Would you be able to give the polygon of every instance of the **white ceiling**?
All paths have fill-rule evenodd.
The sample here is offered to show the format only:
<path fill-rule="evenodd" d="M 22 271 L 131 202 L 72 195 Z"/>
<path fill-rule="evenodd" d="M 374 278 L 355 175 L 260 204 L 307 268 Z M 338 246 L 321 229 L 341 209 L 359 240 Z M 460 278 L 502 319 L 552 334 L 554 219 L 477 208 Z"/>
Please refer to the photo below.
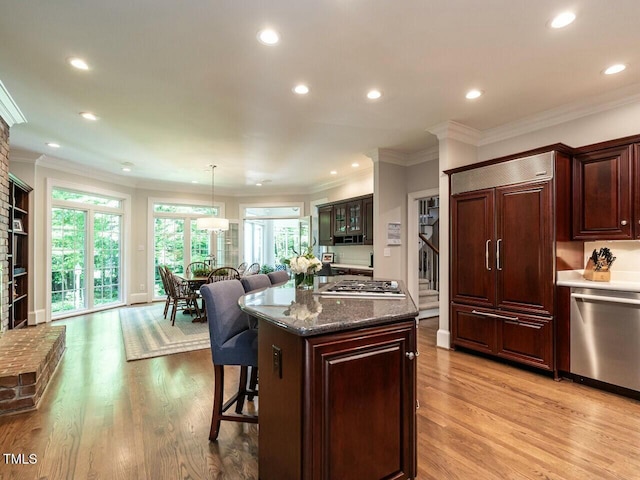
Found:
<path fill-rule="evenodd" d="M 355 173 L 352 162 L 371 168 L 366 154 L 379 147 L 410 153 L 436 148 L 436 140 L 426 129 L 450 119 L 483 131 L 568 104 L 594 102 L 604 94 L 610 99 L 640 92 L 640 0 L 272 0 L 140 0 L 133 2 L 94 0 L 19 1 L 0 0 L 0 78 L 29 122 L 12 126 L 11 148 L 45 154 L 95 172 L 120 175 L 122 162 L 132 162 L 134 182 L 163 181 L 187 185 L 197 178 L 204 188 L 211 183 L 205 165 L 216 163 L 216 190 L 222 193 L 306 192 L 336 180 L 328 172 L 337 169 L 339 178 Z M 566 29 L 553 30 L 546 24 L 556 14 L 570 8 L 578 19 Z M 267 25 L 279 30 L 280 45 L 270 48 L 257 42 L 256 32 Z M 75 71 L 65 62 L 69 56 L 83 56 L 92 67 L 88 72 Z M 603 76 L 602 69 L 618 62 L 629 64 L 627 70 L 616 76 Z M 300 81 L 312 88 L 306 98 L 294 95 L 291 88 Z M 464 93 L 474 86 L 486 94 L 473 102 L 465 99 Z M 365 98 L 366 91 L 374 86 L 384 93 L 376 103 Z M 77 114 L 82 111 L 94 111 L 101 119 L 91 124 Z M 63 147 L 53 152 L 45 142 L 59 142 Z M 255 182 L 269 180 L 263 187 L 254 187 Z"/>

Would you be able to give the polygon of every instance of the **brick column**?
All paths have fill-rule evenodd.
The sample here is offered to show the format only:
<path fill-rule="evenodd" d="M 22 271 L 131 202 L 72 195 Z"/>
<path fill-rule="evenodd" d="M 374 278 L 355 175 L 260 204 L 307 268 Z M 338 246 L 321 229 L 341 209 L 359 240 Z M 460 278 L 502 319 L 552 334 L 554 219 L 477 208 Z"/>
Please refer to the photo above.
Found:
<path fill-rule="evenodd" d="M 8 282 L 8 261 L 7 257 L 8 249 L 8 227 L 9 179 L 9 126 L 0 116 L 0 266 L 2 269 L 0 273 L 0 278 L 1 282 L 0 289 L 0 335 L 8 329 L 8 314 L 9 292 L 6 286 Z"/>

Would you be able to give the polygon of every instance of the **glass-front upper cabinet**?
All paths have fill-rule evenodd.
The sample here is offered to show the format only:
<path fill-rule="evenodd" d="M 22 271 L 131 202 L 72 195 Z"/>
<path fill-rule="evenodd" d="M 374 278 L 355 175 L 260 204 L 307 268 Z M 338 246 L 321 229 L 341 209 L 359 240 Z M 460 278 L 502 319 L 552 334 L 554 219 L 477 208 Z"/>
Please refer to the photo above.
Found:
<path fill-rule="evenodd" d="M 350 235 L 357 235 L 362 234 L 363 229 L 362 214 L 362 200 L 357 200 L 359 201 L 349 202 L 347 205 L 348 220 L 347 229 L 347 233 Z"/>
<path fill-rule="evenodd" d="M 344 236 L 348 233 L 347 228 L 347 203 L 343 203 L 334 205 L 333 210 L 334 219 L 333 223 L 334 229 L 334 235 L 340 236 L 340 235 Z"/>

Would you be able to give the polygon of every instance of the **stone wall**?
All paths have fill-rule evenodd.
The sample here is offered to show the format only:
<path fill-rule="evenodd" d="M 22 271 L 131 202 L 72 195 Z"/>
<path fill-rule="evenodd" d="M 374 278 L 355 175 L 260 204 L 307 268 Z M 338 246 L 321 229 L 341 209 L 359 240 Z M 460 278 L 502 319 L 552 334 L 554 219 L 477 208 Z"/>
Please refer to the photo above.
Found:
<path fill-rule="evenodd" d="M 7 257 L 8 249 L 8 233 L 9 175 L 9 126 L 0 116 L 0 269 L 0 303 L 0 335 L 8 329 L 9 320 L 8 315 L 9 292 L 6 286 L 8 282 L 8 261 Z"/>

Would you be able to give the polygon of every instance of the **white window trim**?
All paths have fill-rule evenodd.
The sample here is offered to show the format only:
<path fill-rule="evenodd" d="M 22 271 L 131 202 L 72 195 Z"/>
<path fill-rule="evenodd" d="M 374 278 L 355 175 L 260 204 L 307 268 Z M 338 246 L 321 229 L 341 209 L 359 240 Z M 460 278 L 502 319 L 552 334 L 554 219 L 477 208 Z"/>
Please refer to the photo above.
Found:
<path fill-rule="evenodd" d="M 46 301 L 46 322 L 52 321 L 51 286 L 52 238 L 51 234 L 52 222 L 51 210 L 54 204 L 63 204 L 72 208 L 84 208 L 80 202 L 54 201 L 52 197 L 53 190 L 57 188 L 96 194 L 122 200 L 122 208 L 118 209 L 111 207 L 90 205 L 98 210 L 122 213 L 123 219 L 121 272 L 122 292 L 122 302 L 85 310 L 83 314 L 109 309 L 115 306 L 129 304 L 130 269 L 129 268 L 131 256 L 129 245 L 131 244 L 131 195 L 121 192 L 97 188 L 93 186 L 61 180 L 49 177 L 46 181 L 45 241 L 46 245 L 46 285 L 45 289 Z M 72 316 L 78 315 L 78 311 L 67 315 L 63 314 L 56 316 L 56 320 Z"/>

